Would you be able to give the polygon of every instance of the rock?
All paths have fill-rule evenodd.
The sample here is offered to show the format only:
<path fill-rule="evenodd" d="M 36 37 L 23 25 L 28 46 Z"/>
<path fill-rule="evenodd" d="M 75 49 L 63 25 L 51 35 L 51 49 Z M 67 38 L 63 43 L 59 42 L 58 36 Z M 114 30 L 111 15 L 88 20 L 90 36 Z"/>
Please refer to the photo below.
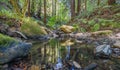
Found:
<path fill-rule="evenodd" d="M 120 33 L 117 33 L 116 36 L 119 37 L 120 37 Z"/>
<path fill-rule="evenodd" d="M 96 47 L 94 52 L 96 57 L 109 58 L 110 54 L 111 56 L 112 51 L 110 45 L 104 44 L 102 45 L 100 45 Z"/>
<path fill-rule="evenodd" d="M 69 39 L 61 43 L 62 46 L 69 46 L 74 44 L 74 42 Z"/>
<path fill-rule="evenodd" d="M 97 64 L 95 63 L 91 63 L 91 64 L 84 68 L 83 70 L 94 70 L 97 66 Z"/>
<path fill-rule="evenodd" d="M 45 36 L 39 35 L 35 35 L 33 36 L 28 36 L 29 39 L 36 40 L 43 42 L 47 41 L 51 38 L 47 35 L 43 35 Z"/>
<path fill-rule="evenodd" d="M 117 34 L 110 36 L 108 36 L 112 39 L 116 40 L 120 40 L 120 33 L 117 33 Z"/>
<path fill-rule="evenodd" d="M 76 68 L 81 69 L 82 67 L 75 61 L 73 61 L 73 64 Z"/>
<path fill-rule="evenodd" d="M 65 33 L 70 33 L 75 31 L 75 28 L 71 26 L 66 25 L 62 25 L 60 28 L 60 30 L 64 32 Z"/>
<path fill-rule="evenodd" d="M 112 52 L 113 50 L 112 57 L 116 58 L 120 58 L 120 49 L 118 48 L 113 48 Z"/>
<path fill-rule="evenodd" d="M 41 26 L 37 23 L 26 23 L 21 25 L 21 30 L 19 31 L 28 36 L 41 35 L 47 35 L 47 33 L 46 28 Z M 32 27 L 32 28 L 31 29 L 31 27 Z"/>
<path fill-rule="evenodd" d="M 8 47 L 0 47 L 0 55 L 1 53 L 0 58 L 0 64 L 4 64 L 9 62 L 16 58 L 22 57 L 26 56 L 29 52 L 29 50 L 32 45 L 33 44 L 22 42 L 11 42 L 11 43 L 6 46 Z"/>
<path fill-rule="evenodd" d="M 120 48 L 120 41 L 118 40 L 113 44 L 113 48 Z"/>

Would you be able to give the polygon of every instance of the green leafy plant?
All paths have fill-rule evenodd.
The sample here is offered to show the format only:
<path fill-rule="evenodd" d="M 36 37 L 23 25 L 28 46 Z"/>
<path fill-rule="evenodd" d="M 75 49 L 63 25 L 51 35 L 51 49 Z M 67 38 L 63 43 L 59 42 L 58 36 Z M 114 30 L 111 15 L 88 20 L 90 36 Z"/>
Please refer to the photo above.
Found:
<path fill-rule="evenodd" d="M 96 31 L 100 29 L 100 25 L 99 24 L 95 24 L 92 29 L 92 31 Z"/>

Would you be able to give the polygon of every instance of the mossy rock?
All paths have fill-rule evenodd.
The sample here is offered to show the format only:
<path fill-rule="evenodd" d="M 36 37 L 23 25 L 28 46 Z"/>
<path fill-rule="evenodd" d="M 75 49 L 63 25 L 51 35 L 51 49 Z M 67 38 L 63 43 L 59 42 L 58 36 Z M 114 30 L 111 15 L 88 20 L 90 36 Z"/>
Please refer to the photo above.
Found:
<path fill-rule="evenodd" d="M 45 27 L 43 27 L 38 24 L 39 22 L 38 23 L 35 19 L 28 17 L 23 17 L 22 19 L 21 17 L 22 23 L 21 28 L 21 32 L 29 36 L 40 35 L 46 35 L 47 33 L 45 29 Z"/>
<path fill-rule="evenodd" d="M 32 45 L 31 43 L 20 42 L 16 43 L 17 42 L 12 42 L 6 47 L 0 47 L 0 64 L 4 64 L 9 62 L 17 58 L 21 58 L 27 55 L 28 54 L 30 49 Z"/>
<path fill-rule="evenodd" d="M 17 40 L 15 40 L 15 39 L 5 35 L 1 34 L 0 35 L 0 47 L 7 47 L 9 43 L 10 44 L 12 42 L 16 42 L 17 44 Z"/>
<path fill-rule="evenodd" d="M 21 27 L 21 32 L 22 32 L 27 35 L 29 36 L 34 35 L 46 35 L 47 33 L 44 27 L 43 27 L 36 23 L 23 23 Z"/>
<path fill-rule="evenodd" d="M 0 64 L 4 64 L 9 62 L 13 60 L 13 59 L 20 58 L 26 56 L 29 52 L 30 47 L 31 49 L 32 44 L 30 43 L 21 42 L 15 39 L 5 35 L 1 34 L 0 35 Z"/>

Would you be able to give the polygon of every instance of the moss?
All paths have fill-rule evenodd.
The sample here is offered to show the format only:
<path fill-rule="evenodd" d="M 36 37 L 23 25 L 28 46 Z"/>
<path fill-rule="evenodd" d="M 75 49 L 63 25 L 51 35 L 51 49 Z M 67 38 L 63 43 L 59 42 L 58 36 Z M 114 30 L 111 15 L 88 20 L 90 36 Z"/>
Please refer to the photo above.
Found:
<path fill-rule="evenodd" d="M 18 16 L 18 15 L 5 10 L 1 10 L 3 11 L 0 11 L 0 17 L 4 17 L 2 16 L 6 17 L 4 19 L 0 19 L 0 21 L 1 21 L 6 24 L 10 26 L 17 23 L 17 21 L 20 21 L 21 24 L 22 22 L 21 31 L 22 32 L 28 35 L 40 35 L 47 34 L 47 32 L 46 32 L 44 27 L 43 27 L 38 24 L 44 24 L 40 21 L 38 21 L 32 18 L 33 17 L 28 17 Z M 7 21 L 6 22 L 6 20 L 7 20 Z"/>
<path fill-rule="evenodd" d="M 1 34 L 0 35 L 0 47 L 4 47 L 8 46 L 11 42 L 16 42 L 17 44 L 17 40 L 15 40 L 15 39 L 5 35 Z"/>
<path fill-rule="evenodd" d="M 21 27 L 21 32 L 22 32 L 28 35 L 38 35 L 47 34 L 47 32 L 46 32 L 44 27 L 40 26 L 37 22 L 30 18 L 23 18 L 23 23 Z"/>

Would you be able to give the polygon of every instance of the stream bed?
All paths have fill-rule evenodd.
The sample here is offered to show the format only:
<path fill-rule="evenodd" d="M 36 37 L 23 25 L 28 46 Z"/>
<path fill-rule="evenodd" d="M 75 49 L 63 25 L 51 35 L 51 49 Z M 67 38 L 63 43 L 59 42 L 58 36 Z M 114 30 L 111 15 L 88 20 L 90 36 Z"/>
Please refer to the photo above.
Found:
<path fill-rule="evenodd" d="M 92 44 L 89 44 L 79 43 L 75 41 L 77 40 L 69 39 L 60 40 L 56 39 L 51 39 L 51 40 L 44 42 L 35 42 L 33 43 L 33 47 L 32 47 L 28 56 L 23 58 L 24 59 L 18 59 L 9 63 L 8 66 L 9 69 L 7 70 L 119 70 L 120 68 L 120 59 L 114 58 L 110 57 L 112 58 L 107 59 L 99 58 L 95 58 L 94 53 L 94 47 L 96 47 Z M 96 65 L 95 69 L 85 69 L 86 67 L 90 65 L 91 64 L 96 64 Z M 72 63 L 73 61 L 76 62 L 77 66 L 80 67 L 79 69 L 75 67 L 74 68 L 70 68 L 72 67 L 71 61 Z M 59 68 L 60 67 L 62 66 L 64 68 L 58 69 L 56 69 L 57 63 Z M 6 66 L 5 64 L 3 68 L 7 67 L 7 64 Z M 59 65 L 60 62 L 63 65 Z"/>

